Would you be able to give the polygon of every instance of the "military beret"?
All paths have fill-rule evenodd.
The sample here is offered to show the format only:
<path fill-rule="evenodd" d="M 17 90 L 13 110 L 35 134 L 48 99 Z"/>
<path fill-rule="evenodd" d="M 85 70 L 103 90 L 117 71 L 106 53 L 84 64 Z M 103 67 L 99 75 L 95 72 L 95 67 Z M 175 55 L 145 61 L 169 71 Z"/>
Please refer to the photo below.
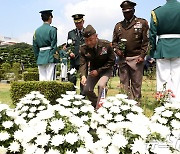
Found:
<path fill-rule="evenodd" d="M 83 20 L 83 16 L 86 16 L 83 14 L 76 14 L 72 15 L 73 18 L 75 23 L 78 23 L 82 21 Z"/>
<path fill-rule="evenodd" d="M 39 13 L 44 14 L 51 14 L 53 10 L 42 10 L 44 11 L 40 11 Z"/>
<path fill-rule="evenodd" d="M 129 0 L 127 0 L 123 1 L 120 5 L 120 7 L 121 7 L 123 12 L 128 12 L 133 10 L 136 5 L 136 3 Z"/>
<path fill-rule="evenodd" d="M 87 38 L 96 33 L 96 30 L 90 25 L 89 25 L 85 28 L 84 33 L 84 37 Z"/>

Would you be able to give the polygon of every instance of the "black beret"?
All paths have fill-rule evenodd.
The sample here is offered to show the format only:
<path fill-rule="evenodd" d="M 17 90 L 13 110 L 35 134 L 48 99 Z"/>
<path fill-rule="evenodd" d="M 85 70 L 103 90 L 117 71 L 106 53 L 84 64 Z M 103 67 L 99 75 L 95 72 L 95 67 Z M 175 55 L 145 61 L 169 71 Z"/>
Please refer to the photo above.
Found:
<path fill-rule="evenodd" d="M 76 14 L 72 15 L 73 18 L 75 23 L 78 23 L 82 21 L 83 20 L 83 16 L 86 16 L 83 14 Z"/>
<path fill-rule="evenodd" d="M 121 7 L 123 12 L 128 12 L 133 10 L 136 5 L 136 3 L 129 0 L 127 0 L 123 1 L 120 5 L 120 7 Z"/>
<path fill-rule="evenodd" d="M 85 28 L 84 33 L 84 37 L 87 38 L 96 33 L 96 30 L 90 25 L 89 25 Z"/>

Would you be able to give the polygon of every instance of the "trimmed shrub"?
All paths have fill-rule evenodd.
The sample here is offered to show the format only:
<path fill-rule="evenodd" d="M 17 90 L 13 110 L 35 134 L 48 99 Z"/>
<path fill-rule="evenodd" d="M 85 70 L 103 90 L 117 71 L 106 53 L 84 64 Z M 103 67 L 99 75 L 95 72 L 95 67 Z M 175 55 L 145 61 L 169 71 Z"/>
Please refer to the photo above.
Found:
<path fill-rule="evenodd" d="M 0 80 L 3 79 L 4 79 L 5 74 L 4 73 L 6 72 L 2 69 L 0 69 Z"/>
<path fill-rule="evenodd" d="M 45 96 L 51 103 L 52 104 L 57 104 L 56 99 L 61 97 L 61 94 L 65 94 L 67 90 L 68 91 L 72 91 L 73 89 L 73 83 L 67 82 L 62 82 L 64 83 L 53 81 L 30 81 L 26 82 L 22 81 L 24 82 L 12 82 L 11 85 L 10 93 L 13 104 L 14 104 L 18 103 L 20 99 L 24 97 L 25 95 L 30 93 L 32 91 L 40 91 L 41 94 L 45 95 Z"/>
<path fill-rule="evenodd" d="M 39 76 L 38 72 L 25 72 L 24 71 L 23 76 L 24 81 L 39 81 Z"/>

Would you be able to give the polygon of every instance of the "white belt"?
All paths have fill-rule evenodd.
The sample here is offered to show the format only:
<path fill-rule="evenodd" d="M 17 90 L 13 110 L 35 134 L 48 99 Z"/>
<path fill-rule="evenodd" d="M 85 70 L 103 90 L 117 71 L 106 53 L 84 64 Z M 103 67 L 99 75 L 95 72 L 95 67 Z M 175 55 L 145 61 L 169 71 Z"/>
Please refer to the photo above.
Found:
<path fill-rule="evenodd" d="M 180 38 L 180 34 L 162 34 L 164 35 L 159 35 L 158 38 Z"/>
<path fill-rule="evenodd" d="M 49 47 L 42 47 L 41 46 L 40 51 L 48 50 L 51 49 L 51 46 L 47 46 Z"/>

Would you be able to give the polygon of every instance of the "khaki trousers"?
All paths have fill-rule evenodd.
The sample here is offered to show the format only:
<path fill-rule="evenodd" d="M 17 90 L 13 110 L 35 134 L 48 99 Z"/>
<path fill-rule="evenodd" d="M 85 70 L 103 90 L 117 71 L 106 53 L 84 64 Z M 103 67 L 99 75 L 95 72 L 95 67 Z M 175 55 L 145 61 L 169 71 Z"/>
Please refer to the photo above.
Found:
<path fill-rule="evenodd" d="M 141 97 L 141 90 L 143 75 L 143 71 L 144 63 L 142 62 L 137 64 L 136 61 L 139 56 L 133 56 L 135 57 L 131 57 L 121 58 L 120 61 L 119 65 L 120 71 L 120 81 L 123 85 L 124 89 L 128 94 L 129 99 L 134 99 L 139 100 Z"/>
<path fill-rule="evenodd" d="M 85 94 L 92 103 L 92 107 L 93 105 L 95 109 L 97 102 L 98 104 L 102 93 L 103 88 L 105 88 L 107 83 L 109 79 L 112 75 L 112 71 L 114 70 L 110 69 L 105 72 L 99 74 L 98 76 L 94 77 L 93 77 L 89 75 L 87 77 L 86 85 L 84 87 L 84 92 Z M 98 93 L 98 97 L 95 93 L 94 90 L 95 86 L 98 82 L 98 88 L 99 86 Z"/>

